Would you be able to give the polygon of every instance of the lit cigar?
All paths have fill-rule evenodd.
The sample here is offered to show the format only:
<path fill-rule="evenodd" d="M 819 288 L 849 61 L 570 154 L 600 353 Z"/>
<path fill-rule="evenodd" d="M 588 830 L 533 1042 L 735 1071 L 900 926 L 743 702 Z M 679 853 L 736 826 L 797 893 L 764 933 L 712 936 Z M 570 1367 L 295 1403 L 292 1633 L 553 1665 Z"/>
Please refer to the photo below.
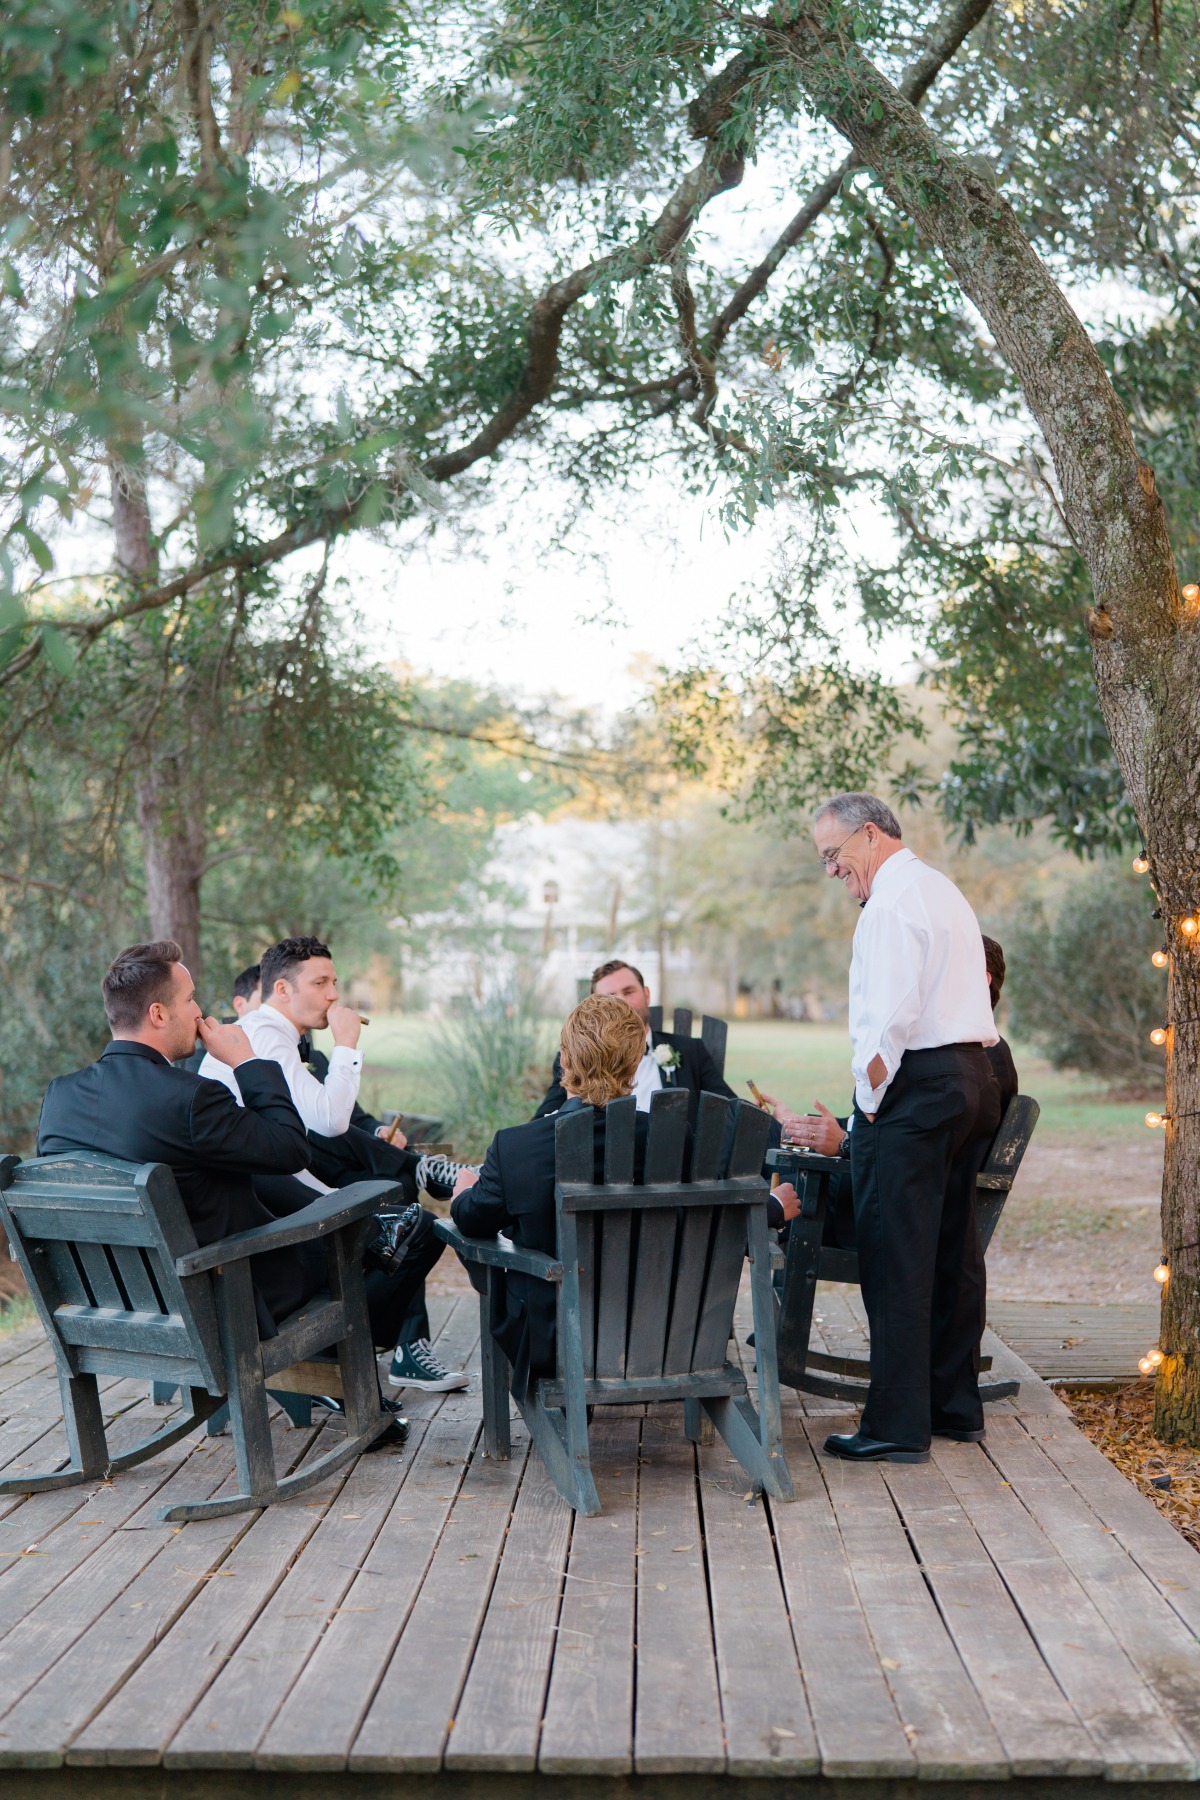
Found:
<path fill-rule="evenodd" d="M 369 1017 L 359 1014 L 359 1021 L 360 1025 L 365 1026 L 369 1025 L 371 1021 Z"/>

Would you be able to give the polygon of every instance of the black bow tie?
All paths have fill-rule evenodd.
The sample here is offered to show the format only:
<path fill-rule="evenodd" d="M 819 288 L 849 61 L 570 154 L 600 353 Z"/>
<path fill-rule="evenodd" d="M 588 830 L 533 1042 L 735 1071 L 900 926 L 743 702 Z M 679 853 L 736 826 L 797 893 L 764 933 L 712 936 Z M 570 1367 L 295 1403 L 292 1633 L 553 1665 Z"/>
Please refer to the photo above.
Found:
<path fill-rule="evenodd" d="M 299 1039 L 298 1049 L 301 1062 L 306 1063 L 311 1061 L 313 1050 L 311 1039 L 307 1034 L 302 1034 Z"/>

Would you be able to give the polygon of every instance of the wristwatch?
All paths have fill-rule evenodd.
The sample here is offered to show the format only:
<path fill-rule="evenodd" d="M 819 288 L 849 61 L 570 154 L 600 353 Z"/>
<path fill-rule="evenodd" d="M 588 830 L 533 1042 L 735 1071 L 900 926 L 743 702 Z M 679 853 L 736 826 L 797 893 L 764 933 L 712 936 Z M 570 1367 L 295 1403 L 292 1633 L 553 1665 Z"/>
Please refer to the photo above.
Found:
<path fill-rule="evenodd" d="M 848 1158 L 850 1153 L 850 1134 L 847 1132 L 842 1138 L 838 1146 L 837 1155 L 840 1158 Z"/>

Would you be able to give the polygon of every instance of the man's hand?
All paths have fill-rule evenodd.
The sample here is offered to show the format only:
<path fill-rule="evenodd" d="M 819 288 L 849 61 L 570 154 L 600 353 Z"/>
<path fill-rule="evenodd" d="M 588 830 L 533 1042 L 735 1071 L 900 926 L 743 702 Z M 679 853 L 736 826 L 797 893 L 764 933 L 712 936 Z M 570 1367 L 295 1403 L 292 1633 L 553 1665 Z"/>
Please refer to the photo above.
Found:
<path fill-rule="evenodd" d="M 456 1198 L 463 1192 L 476 1185 L 479 1179 L 480 1170 L 473 1168 L 465 1167 L 460 1169 L 454 1185 L 452 1198 Z"/>
<path fill-rule="evenodd" d="M 844 1133 L 843 1129 L 831 1111 L 818 1100 L 813 1103 L 817 1109 L 816 1114 L 798 1114 L 771 1101 L 783 1126 L 786 1141 L 827 1156 L 837 1156 Z"/>
<path fill-rule="evenodd" d="M 197 1023 L 197 1032 L 204 1049 L 220 1062 L 231 1068 L 235 1068 L 255 1057 L 255 1053 L 245 1032 L 238 1023 L 220 1023 L 213 1017 L 202 1017 Z"/>
<path fill-rule="evenodd" d="M 357 1009 L 335 1001 L 328 1010 L 327 1023 L 332 1033 L 335 1047 L 357 1048 L 361 1030 L 361 1020 Z"/>
<path fill-rule="evenodd" d="M 803 1116 L 795 1112 L 784 1103 L 779 1102 L 763 1092 L 762 1098 L 766 1108 L 772 1116 L 779 1120 L 784 1129 L 789 1131 L 799 1124 Z"/>
<path fill-rule="evenodd" d="M 405 1133 L 396 1126 L 378 1125 L 376 1129 L 375 1135 L 398 1148 L 402 1149 L 407 1147 L 408 1141 Z"/>
<path fill-rule="evenodd" d="M 793 1183 L 787 1182 L 781 1184 L 773 1190 L 773 1196 L 782 1205 L 785 1222 L 794 1219 L 799 1216 L 801 1205 L 800 1198 Z"/>

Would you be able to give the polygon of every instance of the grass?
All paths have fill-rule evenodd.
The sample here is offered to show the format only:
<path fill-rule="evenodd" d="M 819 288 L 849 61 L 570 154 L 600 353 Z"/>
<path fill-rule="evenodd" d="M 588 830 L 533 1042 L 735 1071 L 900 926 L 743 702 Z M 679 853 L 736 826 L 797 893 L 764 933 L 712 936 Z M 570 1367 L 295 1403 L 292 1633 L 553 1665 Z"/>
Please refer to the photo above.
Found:
<path fill-rule="evenodd" d="M 733 1021 L 730 1026 L 726 1074 L 731 1086 L 748 1097 L 747 1076 L 775 1097 L 804 1111 L 818 1098 L 841 1114 L 850 1104 L 849 1046 L 844 1027 L 775 1021 Z M 1107 1096 L 1093 1077 L 1055 1070 L 1033 1052 L 1018 1045 L 1013 1047 L 1024 1092 L 1032 1093 L 1040 1102 L 1039 1142 L 1050 1145 L 1130 1141 L 1144 1137 L 1147 1102 Z M 445 1115 L 450 1100 L 431 1058 L 434 1022 L 418 1015 L 376 1014 L 362 1041 L 365 1053 L 364 1102 L 373 1108 L 398 1105 L 405 1110 Z"/>
<path fill-rule="evenodd" d="M 7 1338 L 36 1323 L 38 1316 L 33 1301 L 26 1295 L 17 1295 L 9 1298 L 0 1305 L 0 1340 Z"/>

